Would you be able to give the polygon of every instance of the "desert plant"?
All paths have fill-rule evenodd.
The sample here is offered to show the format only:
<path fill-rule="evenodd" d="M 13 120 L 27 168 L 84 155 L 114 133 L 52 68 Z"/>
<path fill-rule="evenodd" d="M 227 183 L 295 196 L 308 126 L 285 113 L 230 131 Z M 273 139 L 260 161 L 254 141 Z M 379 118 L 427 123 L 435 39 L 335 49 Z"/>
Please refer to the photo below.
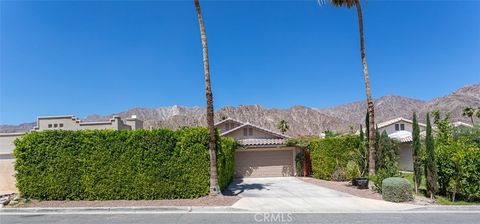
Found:
<path fill-rule="evenodd" d="M 344 168 L 340 166 L 336 166 L 334 172 L 332 174 L 332 180 L 335 181 L 343 181 L 347 180 L 346 175 L 345 168 Z"/>

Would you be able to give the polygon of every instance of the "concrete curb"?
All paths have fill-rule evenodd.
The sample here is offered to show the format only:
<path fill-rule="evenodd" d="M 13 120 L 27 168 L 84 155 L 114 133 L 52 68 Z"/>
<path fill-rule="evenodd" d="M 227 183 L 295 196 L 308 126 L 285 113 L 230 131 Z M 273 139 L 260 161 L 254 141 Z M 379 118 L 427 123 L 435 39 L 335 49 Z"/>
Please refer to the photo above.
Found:
<path fill-rule="evenodd" d="M 110 213 L 114 214 L 115 213 L 286 213 L 365 213 L 444 213 L 442 212 L 451 213 L 460 213 L 464 212 L 469 213 L 480 213 L 480 206 L 473 205 L 475 206 L 430 206 L 410 209 L 366 210 L 348 210 L 328 209 L 316 212 L 286 211 L 262 211 L 241 209 L 228 206 L 149 206 L 127 207 L 85 207 L 63 208 L 0 208 L 0 215 L 31 214 L 73 214 L 93 214 L 97 213 L 101 214 Z"/>
<path fill-rule="evenodd" d="M 65 208 L 0 208 L 0 214 L 23 213 L 110 213 L 108 212 L 117 213 L 136 213 L 136 212 L 140 213 L 144 212 L 155 213 L 167 212 L 168 213 L 177 212 L 181 213 L 192 212 L 226 212 L 243 211 L 242 209 L 238 209 L 227 206 L 204 207 L 200 206 L 142 206 L 138 207 L 87 207 Z"/>
<path fill-rule="evenodd" d="M 410 210 L 415 211 L 475 211 L 480 212 L 480 205 L 433 205 L 431 206 L 426 206 L 418 208 L 412 209 Z"/>

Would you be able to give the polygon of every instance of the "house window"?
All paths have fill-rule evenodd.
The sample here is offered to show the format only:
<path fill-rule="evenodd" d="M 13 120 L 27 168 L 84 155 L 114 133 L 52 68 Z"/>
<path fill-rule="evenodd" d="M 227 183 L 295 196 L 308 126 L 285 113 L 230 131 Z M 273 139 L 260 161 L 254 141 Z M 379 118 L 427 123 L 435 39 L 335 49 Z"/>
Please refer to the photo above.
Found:
<path fill-rule="evenodd" d="M 247 134 L 248 131 L 247 128 L 244 128 L 243 131 L 243 135 L 246 136 L 247 136 L 248 132 Z"/>
<path fill-rule="evenodd" d="M 253 136 L 253 128 L 249 128 L 249 136 Z"/>
<path fill-rule="evenodd" d="M 400 129 L 399 124 L 395 124 L 395 131 L 399 131 Z"/>
<path fill-rule="evenodd" d="M 228 122 L 226 125 L 225 123 L 225 127 L 227 131 L 230 130 L 230 126 Z"/>
<path fill-rule="evenodd" d="M 405 130 L 405 124 L 401 124 L 400 126 L 400 130 Z"/>
<path fill-rule="evenodd" d="M 58 126 L 58 124 L 54 124 L 54 128 L 57 128 Z"/>
<path fill-rule="evenodd" d="M 60 127 L 62 128 L 63 127 L 63 123 L 60 123 L 59 126 Z"/>
<path fill-rule="evenodd" d="M 48 128 L 52 128 L 52 124 L 48 124 Z"/>

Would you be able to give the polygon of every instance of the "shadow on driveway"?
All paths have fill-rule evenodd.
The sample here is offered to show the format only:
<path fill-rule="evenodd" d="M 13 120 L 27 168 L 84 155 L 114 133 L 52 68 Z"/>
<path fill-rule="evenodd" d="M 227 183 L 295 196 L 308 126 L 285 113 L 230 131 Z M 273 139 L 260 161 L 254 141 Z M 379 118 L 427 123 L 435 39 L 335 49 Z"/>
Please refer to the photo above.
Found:
<path fill-rule="evenodd" d="M 271 184 L 253 183 L 244 183 L 243 179 L 236 179 L 221 193 L 226 196 L 236 196 L 242 193 L 246 190 L 264 190 L 264 189 L 268 190 L 267 187 Z"/>

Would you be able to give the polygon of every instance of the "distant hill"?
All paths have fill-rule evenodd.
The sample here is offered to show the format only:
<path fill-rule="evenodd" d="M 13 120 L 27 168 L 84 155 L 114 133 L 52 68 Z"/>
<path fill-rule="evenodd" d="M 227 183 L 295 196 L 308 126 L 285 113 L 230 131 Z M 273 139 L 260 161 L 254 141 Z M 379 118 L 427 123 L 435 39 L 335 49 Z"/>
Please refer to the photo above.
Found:
<path fill-rule="evenodd" d="M 366 108 L 366 103 L 362 101 L 324 109 L 296 106 L 286 109 L 265 108 L 260 105 L 240 106 L 233 106 L 223 107 L 215 113 L 217 122 L 223 117 L 230 117 L 262 126 L 276 131 L 276 124 L 283 119 L 288 121 L 290 128 L 287 134 L 292 135 L 317 135 L 326 130 L 341 132 L 348 132 L 351 127 L 355 128 L 364 123 Z M 461 115 L 464 107 L 469 106 L 480 107 L 480 83 L 463 87 L 448 95 L 428 101 L 424 101 L 398 96 L 385 96 L 375 100 L 375 121 L 380 122 L 398 117 L 410 118 L 413 111 L 417 112 L 421 120 L 424 120 L 425 114 L 435 109 L 450 113 L 453 121 L 471 122 Z M 145 128 L 177 128 L 187 126 L 201 126 L 206 125 L 204 108 L 196 107 L 175 106 L 152 108 L 135 108 L 116 114 L 124 118 L 136 115 L 145 122 Z M 0 125 L 0 132 L 20 132 L 30 130 L 36 123 L 26 123 L 17 126 L 13 125 Z M 84 119 L 88 121 L 97 121 L 110 119 L 112 115 L 90 115 Z"/>

